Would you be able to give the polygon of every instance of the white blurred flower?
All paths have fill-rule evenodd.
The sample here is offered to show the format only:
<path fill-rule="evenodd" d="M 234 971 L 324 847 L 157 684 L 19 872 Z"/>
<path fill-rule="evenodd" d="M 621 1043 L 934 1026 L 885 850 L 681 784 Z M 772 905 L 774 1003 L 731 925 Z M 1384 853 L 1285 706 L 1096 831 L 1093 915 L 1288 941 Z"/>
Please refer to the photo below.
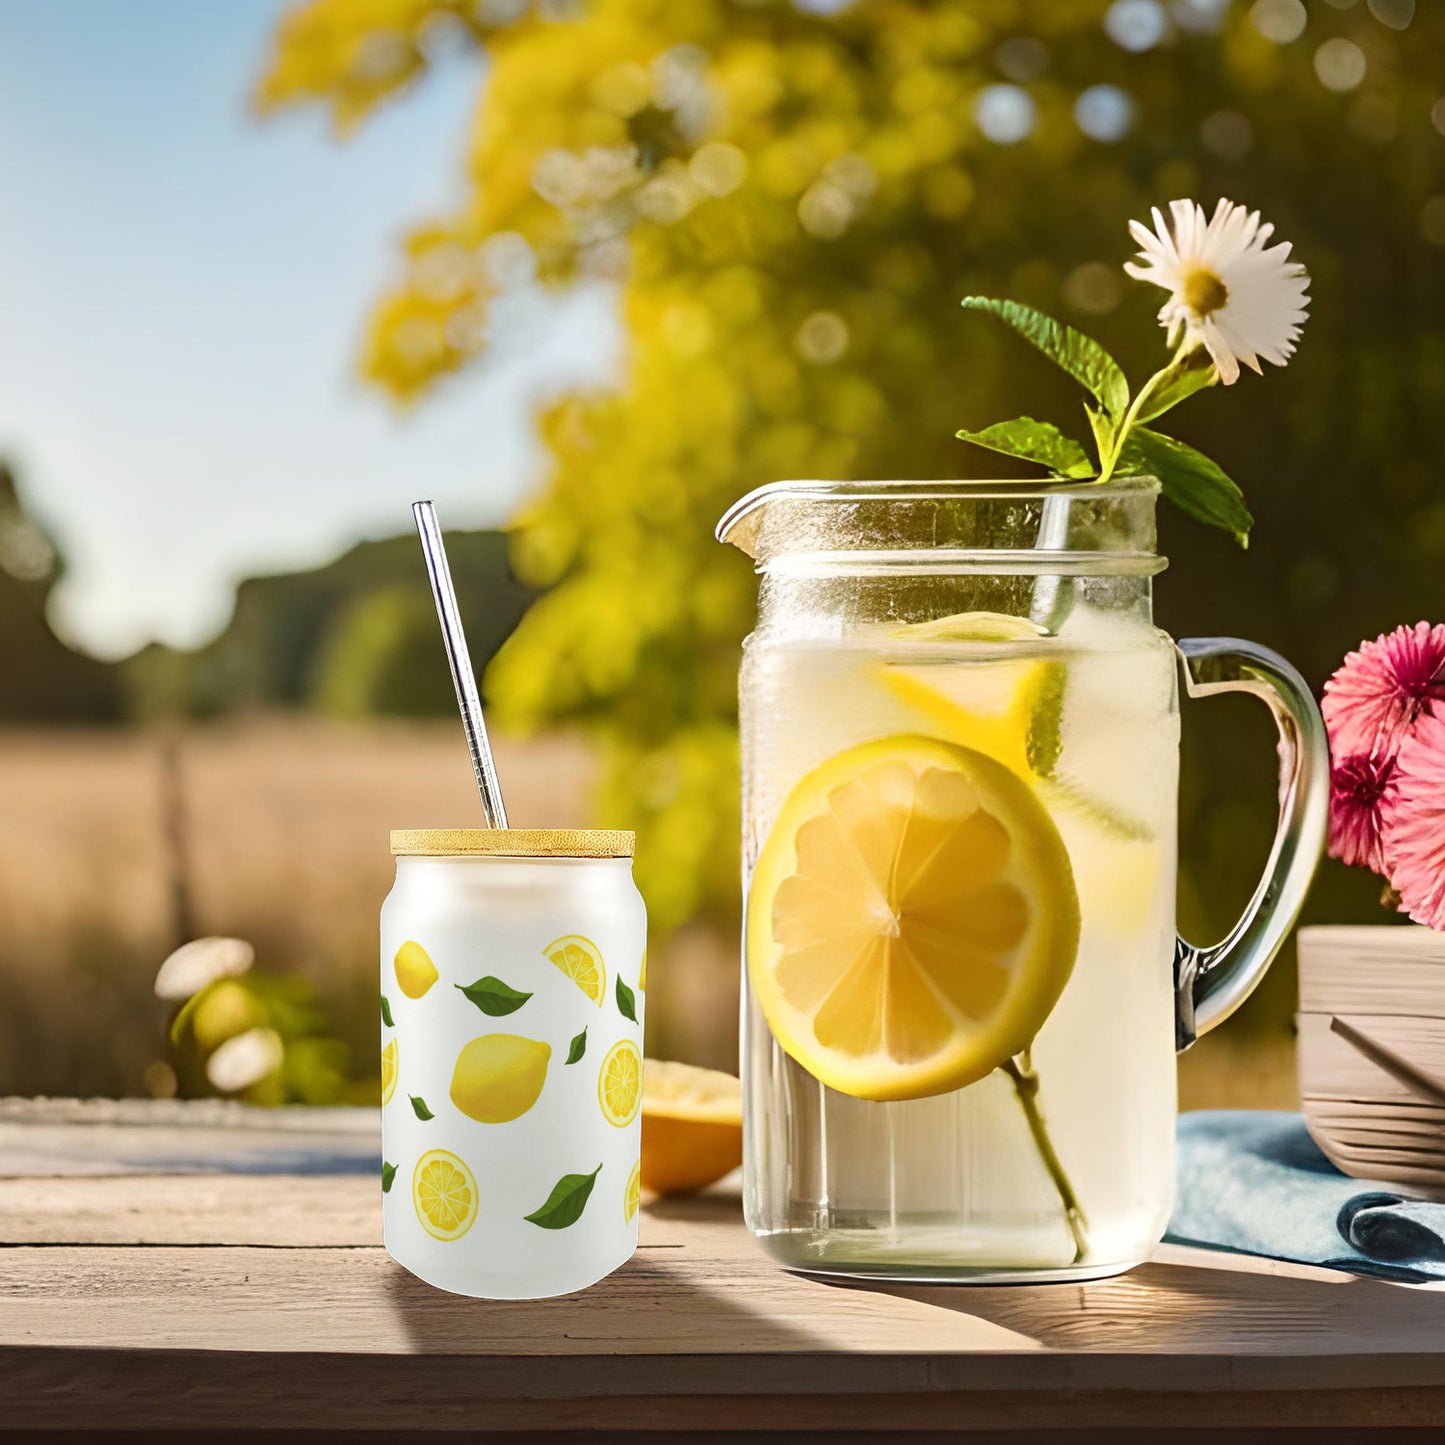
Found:
<path fill-rule="evenodd" d="M 258 1082 L 281 1066 L 284 1055 L 283 1041 L 275 1030 L 267 1027 L 256 1027 L 225 1041 L 211 1055 L 206 1064 L 207 1077 L 215 1088 L 226 1093 L 238 1092 Z"/>
<path fill-rule="evenodd" d="M 1287 242 L 1266 247 L 1274 226 L 1260 223 L 1259 213 L 1222 199 L 1210 219 L 1195 201 L 1177 200 L 1170 203 L 1172 229 L 1157 208 L 1153 208 L 1154 230 L 1131 220 L 1130 231 L 1141 247 L 1141 264 L 1126 263 L 1124 269 L 1134 278 L 1164 287 L 1171 294 L 1158 314 L 1173 346 L 1182 330 L 1187 346 L 1201 345 L 1209 352 L 1224 385 L 1237 381 L 1242 363 L 1261 373 L 1260 358 L 1282 366 L 1288 360 L 1307 314 L 1309 278 L 1302 264 L 1288 260 L 1292 248 Z"/>
<path fill-rule="evenodd" d="M 253 945 L 241 939 L 220 937 L 206 937 L 188 942 L 173 952 L 161 965 L 155 980 L 154 992 L 160 999 L 180 1001 L 189 998 L 217 979 L 242 974 L 252 966 L 255 955 Z"/>

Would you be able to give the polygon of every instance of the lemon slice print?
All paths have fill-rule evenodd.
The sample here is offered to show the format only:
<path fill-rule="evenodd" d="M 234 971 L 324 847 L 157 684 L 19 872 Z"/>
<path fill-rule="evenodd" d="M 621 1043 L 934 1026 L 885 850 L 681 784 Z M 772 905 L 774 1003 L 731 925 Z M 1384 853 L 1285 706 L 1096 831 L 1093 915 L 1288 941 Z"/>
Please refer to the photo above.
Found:
<path fill-rule="evenodd" d="M 394 1038 L 381 1051 L 381 1080 L 382 1088 L 381 1103 L 384 1105 L 390 1101 L 394 1094 L 398 1075 L 398 1044 Z"/>
<path fill-rule="evenodd" d="M 623 1204 L 624 1223 L 630 1224 L 640 1208 L 641 1187 L 640 1180 L 641 1161 L 633 1166 L 626 1185 Z"/>
<path fill-rule="evenodd" d="M 600 1007 L 605 993 L 606 970 L 600 950 L 591 940 L 575 934 L 557 938 L 542 951 L 554 965 L 575 982 L 582 992 Z"/>
<path fill-rule="evenodd" d="M 779 1045 L 818 1079 L 843 1093 L 874 1100 L 907 1099 L 942 1093 L 970 1084 L 1027 1047 L 1051 1011 L 1072 971 L 1079 935 L 1079 904 L 1071 866 L 1059 833 L 1029 784 L 982 752 L 920 736 L 899 736 L 846 750 L 803 779 L 790 794 L 758 857 L 748 897 L 747 967 L 755 996 Z"/>
<path fill-rule="evenodd" d="M 611 1124 L 619 1128 L 627 1126 L 636 1116 L 640 1107 L 642 1066 L 640 1053 L 630 1040 L 622 1040 L 613 1046 L 604 1058 L 599 1071 L 598 1096 L 604 1118 Z"/>
<path fill-rule="evenodd" d="M 477 1215 L 478 1193 L 475 1175 L 460 1157 L 446 1150 L 433 1150 L 423 1155 L 418 1161 L 413 1174 L 413 1199 L 418 1218 L 428 1233 L 440 1240 L 452 1242 L 467 1233 Z"/>
<path fill-rule="evenodd" d="M 408 940 L 398 950 L 394 959 L 394 968 L 399 987 L 406 996 L 412 999 L 420 999 L 437 982 L 438 971 L 424 948 L 414 941 Z"/>
<path fill-rule="evenodd" d="M 517 1035 L 497 1033 L 474 1038 L 459 1052 L 450 1088 L 450 1099 L 463 1114 L 477 1122 L 493 1124 L 510 1122 L 529 1111 L 537 1101 L 545 1082 L 551 1053 L 550 1044 Z"/>

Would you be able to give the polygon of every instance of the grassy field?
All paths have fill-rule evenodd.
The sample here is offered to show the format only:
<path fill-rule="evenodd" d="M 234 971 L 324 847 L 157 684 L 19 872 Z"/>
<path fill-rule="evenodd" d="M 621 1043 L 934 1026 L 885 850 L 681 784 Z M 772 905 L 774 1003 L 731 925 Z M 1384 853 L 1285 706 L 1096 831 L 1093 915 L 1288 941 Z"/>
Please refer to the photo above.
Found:
<path fill-rule="evenodd" d="M 186 935 L 235 934 L 256 943 L 259 967 L 312 978 L 332 1012 L 339 1037 L 370 1055 L 373 1045 L 377 913 L 393 876 L 387 835 L 390 827 L 474 824 L 479 813 L 466 752 L 456 724 L 347 724 L 278 718 L 210 726 L 171 734 L 111 731 L 5 732 L 0 740 L 0 1093 L 127 1094 L 142 1092 L 146 1064 L 165 1056 L 164 1007 L 150 993 L 155 968 Z M 584 747 L 569 738 L 497 746 L 511 814 L 518 825 L 584 822 L 590 767 Z"/>
<path fill-rule="evenodd" d="M 262 970 L 302 973 L 316 984 L 333 1020 L 332 1032 L 368 1062 L 376 1046 L 376 930 L 378 909 L 391 884 L 390 827 L 474 825 L 479 810 L 459 729 L 451 723 L 343 723 L 279 716 L 199 727 L 179 732 L 68 731 L 0 732 L 0 1094 L 123 1095 L 146 1093 L 146 1066 L 167 1058 L 166 1007 L 151 995 L 155 968 L 169 950 L 189 935 L 234 934 L 254 941 Z M 691 927 L 659 949 L 649 969 L 647 1048 L 655 1054 L 730 1069 L 736 1066 L 737 942 L 704 927 Z M 1180 1073 L 1183 1104 L 1294 1107 L 1293 1044 L 1224 1031 L 1185 1056 Z M 498 740 L 497 755 L 512 820 L 519 827 L 586 823 L 591 761 L 579 740 L 558 736 L 527 742 Z"/>

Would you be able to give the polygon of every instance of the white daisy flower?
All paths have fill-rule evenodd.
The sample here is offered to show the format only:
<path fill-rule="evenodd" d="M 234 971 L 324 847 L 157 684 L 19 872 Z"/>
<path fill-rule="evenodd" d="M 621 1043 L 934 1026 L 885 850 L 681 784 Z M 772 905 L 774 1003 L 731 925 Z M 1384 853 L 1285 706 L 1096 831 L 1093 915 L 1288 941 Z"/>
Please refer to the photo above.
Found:
<path fill-rule="evenodd" d="M 1208 221 L 1201 206 L 1189 200 L 1171 201 L 1172 231 L 1157 208 L 1153 208 L 1154 232 L 1138 221 L 1130 221 L 1130 231 L 1141 247 L 1140 263 L 1126 263 L 1124 268 L 1131 277 L 1161 286 L 1171 294 L 1158 314 L 1172 347 L 1182 331 L 1188 349 L 1201 345 L 1208 351 L 1224 385 L 1237 381 L 1242 363 L 1261 373 L 1260 358 L 1282 366 L 1289 359 L 1307 314 L 1309 278 L 1303 265 L 1289 260 L 1290 244 L 1265 245 L 1275 229 L 1243 206 L 1221 199 Z"/>
<path fill-rule="evenodd" d="M 253 946 L 244 940 L 220 937 L 209 937 L 190 941 L 173 952 L 162 964 L 155 981 L 154 989 L 156 996 L 164 1000 L 177 1001 L 189 998 L 216 979 L 245 973 L 253 964 L 255 955 Z"/>
<path fill-rule="evenodd" d="M 207 1062 L 206 1071 L 211 1084 L 221 1092 L 232 1093 L 248 1088 L 278 1069 L 284 1060 L 284 1042 L 276 1031 L 266 1027 L 256 1027 L 225 1041 L 213 1052 Z"/>

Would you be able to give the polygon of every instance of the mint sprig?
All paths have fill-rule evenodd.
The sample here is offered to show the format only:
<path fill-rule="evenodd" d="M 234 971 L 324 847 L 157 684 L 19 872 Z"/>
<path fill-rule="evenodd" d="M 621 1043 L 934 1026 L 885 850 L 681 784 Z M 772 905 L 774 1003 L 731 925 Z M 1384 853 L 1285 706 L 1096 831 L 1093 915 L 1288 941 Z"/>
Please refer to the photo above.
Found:
<path fill-rule="evenodd" d="M 992 425 L 980 431 L 959 430 L 958 437 L 973 444 L 1045 467 L 1060 479 L 1107 481 L 1120 467 L 1150 473 L 1159 479 L 1165 496 L 1194 518 L 1228 531 L 1244 547 L 1254 521 L 1238 487 L 1215 462 L 1185 443 L 1145 426 L 1198 391 L 1218 383 L 1218 374 L 1207 352 L 1185 342 L 1167 364 L 1132 393 L 1122 367 L 1098 342 L 1022 303 L 969 296 L 961 302 L 966 309 L 982 311 L 1005 323 L 1082 385 L 1093 401 L 1084 403 L 1094 451 L 1051 424 L 1024 417 Z"/>

